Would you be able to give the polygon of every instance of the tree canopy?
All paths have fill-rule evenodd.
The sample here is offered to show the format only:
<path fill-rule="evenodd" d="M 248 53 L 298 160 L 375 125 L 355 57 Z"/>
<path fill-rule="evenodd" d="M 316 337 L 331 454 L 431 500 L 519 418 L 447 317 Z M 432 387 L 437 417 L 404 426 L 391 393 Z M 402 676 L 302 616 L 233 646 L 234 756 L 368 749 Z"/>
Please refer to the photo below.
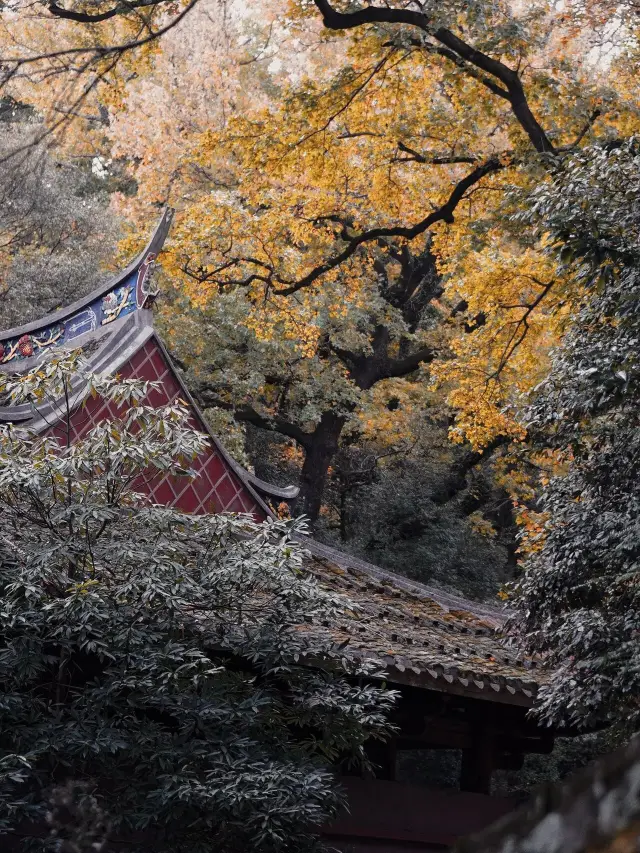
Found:
<path fill-rule="evenodd" d="M 551 247 L 584 286 L 583 296 L 569 332 L 552 359 L 552 368 L 531 407 L 529 427 L 538 440 L 554 448 L 560 469 L 544 490 L 541 508 L 543 539 L 529 543 L 532 552 L 516 592 L 517 630 L 531 649 L 547 653 L 554 675 L 541 693 L 540 711 L 548 721 L 571 721 L 589 725 L 612 721 L 634 730 L 638 725 L 638 668 L 640 615 L 638 557 L 640 545 L 637 471 L 640 458 L 638 419 L 638 355 L 640 310 L 638 224 L 640 197 L 640 154 L 636 139 L 620 145 L 596 146 L 575 155 L 555 181 L 538 192 L 529 215 L 550 233 Z"/>

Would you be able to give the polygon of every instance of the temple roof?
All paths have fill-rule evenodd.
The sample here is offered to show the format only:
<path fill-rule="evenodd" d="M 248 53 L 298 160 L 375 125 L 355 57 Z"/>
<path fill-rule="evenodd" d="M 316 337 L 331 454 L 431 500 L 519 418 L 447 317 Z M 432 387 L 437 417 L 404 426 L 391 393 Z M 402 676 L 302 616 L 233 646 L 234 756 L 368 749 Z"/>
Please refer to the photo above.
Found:
<path fill-rule="evenodd" d="M 500 636 L 506 613 L 498 607 L 470 601 L 460 596 L 407 579 L 312 540 L 302 542 L 311 555 L 308 564 L 311 572 L 321 583 L 351 599 L 359 609 L 352 614 L 344 616 L 337 624 L 313 624 L 312 631 L 341 643 L 349 641 L 344 651 L 378 660 L 385 668 L 392 682 L 503 703 L 531 706 L 538 687 L 545 677 L 537 661 L 506 647 Z"/>
<path fill-rule="evenodd" d="M 456 595 L 409 580 L 305 537 L 302 543 L 309 553 L 307 566 L 322 584 L 350 598 L 358 608 L 335 624 L 308 624 L 300 628 L 340 643 L 347 641 L 348 653 L 377 659 L 387 670 L 393 682 L 516 705 L 530 706 L 543 675 L 535 662 L 506 649 L 498 636 L 505 617 L 498 608 L 469 601 Z M 150 305 L 155 294 L 150 273 L 168 233 L 172 212 L 165 211 L 147 247 L 124 271 L 78 301 L 37 321 L 0 333 L 0 372 L 28 370 L 49 349 L 60 346 L 82 347 L 90 370 L 147 378 L 160 383 L 164 393 L 151 402 L 155 405 L 183 399 L 192 407 L 194 426 L 208 433 L 211 444 L 193 483 L 163 481 L 150 485 L 149 494 L 155 502 L 175 506 L 187 512 L 237 511 L 250 513 L 263 518 L 272 514 L 270 503 L 290 499 L 298 493 L 295 487 L 280 488 L 264 482 L 237 464 L 211 430 L 154 329 Z M 75 435 L 82 435 L 91 425 L 110 414 L 107 403 L 88 399 L 84 381 L 72 384 L 72 405 L 76 412 Z M 40 432 L 51 428 L 53 406 L 44 406 L 36 413 L 30 405 L 4 406 L 0 403 L 0 421 L 18 422 Z"/>
<path fill-rule="evenodd" d="M 166 239 L 172 218 L 172 211 L 166 208 L 146 248 L 121 272 L 79 300 L 40 319 L 0 333 L 0 371 L 7 373 L 22 372 L 31 368 L 48 350 L 63 346 L 83 349 L 88 370 L 100 373 L 129 372 L 134 359 L 143 351 L 149 352 L 140 375 L 147 379 L 160 380 L 171 385 L 171 393 L 164 402 L 180 397 L 187 400 L 193 409 L 197 428 L 208 433 L 216 455 L 231 472 L 225 483 L 224 501 L 217 501 L 217 508 L 251 512 L 255 507 L 263 517 L 272 514 L 268 502 L 291 499 L 297 495 L 297 487 L 278 487 L 261 480 L 236 462 L 209 428 L 154 329 L 151 305 L 157 293 L 150 274 Z M 50 428 L 54 414 L 61 410 L 56 400 L 35 410 L 30 404 L 0 406 L 0 421 L 19 423 L 41 433 Z M 89 391 L 80 376 L 72 385 L 71 407 L 77 409 L 84 401 Z M 191 511 L 194 496 L 190 492 L 184 495 L 184 509 Z M 210 492 L 215 495 L 217 482 L 212 482 Z M 242 484 L 234 489 L 232 483 L 238 481 Z"/>

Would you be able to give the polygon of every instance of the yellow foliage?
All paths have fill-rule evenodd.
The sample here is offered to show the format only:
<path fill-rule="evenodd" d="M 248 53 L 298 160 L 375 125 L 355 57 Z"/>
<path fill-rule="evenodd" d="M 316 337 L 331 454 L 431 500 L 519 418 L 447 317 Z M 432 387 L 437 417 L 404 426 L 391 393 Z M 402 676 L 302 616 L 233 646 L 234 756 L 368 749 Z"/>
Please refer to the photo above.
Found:
<path fill-rule="evenodd" d="M 496 531 L 492 524 L 486 519 L 485 519 L 480 511 L 476 511 L 468 517 L 468 522 L 472 530 L 482 536 L 489 538 L 495 538 L 496 534 Z"/>
<path fill-rule="evenodd" d="M 522 538 L 520 547 L 518 550 L 520 554 L 530 554 L 539 552 L 542 548 L 544 544 L 548 514 L 536 512 L 517 503 L 515 504 L 516 514 L 516 522 L 522 527 Z"/>
<path fill-rule="evenodd" d="M 198 374 L 207 369 L 220 378 L 225 399 L 258 400 L 263 414 L 274 415 L 283 402 L 266 376 L 301 387 L 295 400 L 305 426 L 317 423 L 322 405 L 348 412 L 348 429 L 385 445 L 409 445 L 416 437 L 420 417 L 436 395 L 445 396 L 455 415 L 450 439 L 481 449 L 501 435 L 518 445 L 526 436 L 519 417 L 528 395 L 546 373 L 549 351 L 560 341 L 575 304 L 577 284 L 544 255 L 545 237 L 523 239 L 509 219 L 529 190 L 547 175 L 507 102 L 437 51 L 425 49 L 388 27 L 358 28 L 348 33 L 326 34 L 312 4 L 294 1 L 254 11 L 251 23 L 260 33 L 274 32 L 280 68 L 249 60 L 241 36 L 245 20 L 223 29 L 196 8 L 191 22 L 109 67 L 98 62 L 92 69 L 96 84 L 83 99 L 82 113 L 108 108 L 109 126 L 81 119 L 62 142 L 73 155 L 109 151 L 110 156 L 128 158 L 139 189 L 135 197 L 114 196 L 113 209 L 136 225 L 121 246 L 123 257 L 139 247 L 151 204 L 170 203 L 178 212 L 162 266 L 172 287 L 171 302 L 161 310 L 166 333 Z M 596 21 L 610 20 L 611 10 L 594 0 L 568 11 L 540 1 L 512 11 L 523 23 L 493 49 L 497 58 L 520 68 L 530 106 L 558 147 L 587 143 L 597 136 L 640 132 L 636 76 L 631 48 L 598 65 L 589 52 Z M 38 49 L 127 39 L 137 27 L 134 17 L 118 16 L 101 28 L 82 28 L 46 17 L 28 19 L 7 10 L 0 22 L 0 45 L 27 43 Z M 426 346 L 438 352 L 436 360 L 407 377 L 388 378 L 364 389 L 357 387 L 338 350 L 370 355 L 374 330 L 383 325 L 389 332 L 391 357 Z M 409 240 L 401 234 L 371 239 L 336 267 L 323 266 L 362 231 L 412 226 L 447 200 L 454 186 L 478 164 L 495 157 L 503 167 L 469 190 L 453 219 Z M 393 295 L 402 285 L 402 253 L 409 250 L 415 258 L 428 249 L 436 254 L 445 289 L 418 322 L 408 320 Z M 85 82 L 60 75 L 44 91 L 25 76 L 14 80 L 12 93 L 47 112 L 74 101 Z M 512 459 L 499 473 L 508 492 L 526 501 L 531 479 Z M 227 362 L 212 350 L 211 340 L 232 343 L 238 353 L 251 349 L 261 366 Z M 487 33 L 497 32 L 506 8 L 494 3 L 487 11 Z M 478 32 L 471 6 L 452 22 L 462 32 Z M 323 271 L 310 285 L 296 290 L 296 284 L 319 268 Z M 597 108 L 602 114 L 592 128 L 584 121 Z M 185 306 L 202 322 L 179 316 Z"/>

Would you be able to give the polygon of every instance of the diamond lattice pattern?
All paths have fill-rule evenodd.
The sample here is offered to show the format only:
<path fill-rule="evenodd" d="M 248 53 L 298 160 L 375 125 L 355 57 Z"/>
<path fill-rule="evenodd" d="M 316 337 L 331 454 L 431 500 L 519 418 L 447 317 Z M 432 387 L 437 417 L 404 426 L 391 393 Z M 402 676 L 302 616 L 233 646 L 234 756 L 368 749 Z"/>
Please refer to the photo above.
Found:
<path fill-rule="evenodd" d="M 265 512 L 244 482 L 233 470 L 229 463 L 211 440 L 206 452 L 197 459 L 193 466 L 197 472 L 195 479 L 171 476 L 150 472 L 148 476 L 134 484 L 137 490 L 148 494 L 154 503 L 175 507 L 189 513 L 247 512 L 260 520 L 265 519 Z M 120 369 L 119 374 L 125 378 L 140 378 L 161 383 L 161 389 L 150 392 L 147 402 L 154 406 L 162 406 L 184 398 L 184 393 L 170 365 L 153 337 Z M 96 424 L 107 418 L 116 417 L 120 414 L 117 406 L 98 397 L 87 399 L 82 407 L 74 412 L 71 419 L 71 440 L 81 438 Z M 205 432 L 205 426 L 195 408 L 191 406 L 191 427 Z M 59 423 L 53 431 L 56 433 L 66 432 L 66 428 Z"/>

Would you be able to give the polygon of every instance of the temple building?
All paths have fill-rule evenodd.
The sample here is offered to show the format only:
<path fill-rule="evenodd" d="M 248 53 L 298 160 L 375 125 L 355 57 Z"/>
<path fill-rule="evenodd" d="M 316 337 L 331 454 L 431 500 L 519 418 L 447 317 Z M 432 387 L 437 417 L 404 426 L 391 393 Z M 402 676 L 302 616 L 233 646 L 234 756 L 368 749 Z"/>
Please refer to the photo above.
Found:
<path fill-rule="evenodd" d="M 555 732 L 538 726 L 528 715 L 544 673 L 535 662 L 506 649 L 499 637 L 503 616 L 500 610 L 407 579 L 311 540 L 305 540 L 309 568 L 322 584 L 358 602 L 359 615 L 346 615 L 337 623 L 313 624 L 305 628 L 347 644 L 345 652 L 377 659 L 386 669 L 389 682 L 402 693 L 395 714 L 398 733 L 388 745 L 370 747 L 379 770 L 376 778 L 344 777 L 351 809 L 325 831 L 333 846 L 345 851 L 395 853 L 404 850 L 435 850 L 450 847 L 458 837 L 481 829 L 516 806 L 513 800 L 491 796 L 491 775 L 500 768 L 518 769 L 527 754 L 551 752 Z M 209 448 L 196 462 L 197 476 L 192 480 L 159 477 L 149 488 L 151 500 L 189 512 L 247 512 L 260 520 L 272 515 L 272 507 L 297 495 L 294 487 L 278 488 L 259 479 L 235 462 L 204 420 L 154 328 L 151 306 L 154 296 L 151 272 L 168 232 L 172 214 L 166 210 L 147 248 L 120 274 L 79 301 L 41 319 L 0 333 L 0 371 L 25 371 L 54 346 L 81 347 L 92 370 L 157 381 L 161 390 L 150 392 L 149 403 L 162 405 L 180 398 L 190 405 L 194 424 L 209 436 Z M 456 782 L 444 790 L 406 782 L 400 771 L 410 753 L 427 758 L 447 754 L 453 763 Z M 72 436 L 80 436 L 110 413 L 109 404 L 98 397 L 85 399 L 81 381 L 73 390 Z M 0 404 L 0 421 L 19 423 L 41 432 L 51 428 L 52 409 L 42 408 L 36 416 L 30 406 Z"/>

